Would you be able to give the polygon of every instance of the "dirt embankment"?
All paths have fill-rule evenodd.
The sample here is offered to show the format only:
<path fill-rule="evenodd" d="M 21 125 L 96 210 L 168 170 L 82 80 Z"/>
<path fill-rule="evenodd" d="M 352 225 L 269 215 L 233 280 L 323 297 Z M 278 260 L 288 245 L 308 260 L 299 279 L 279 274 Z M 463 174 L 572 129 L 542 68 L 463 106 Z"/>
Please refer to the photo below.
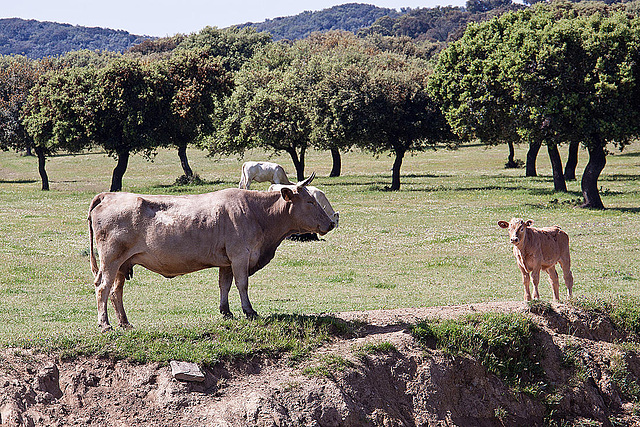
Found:
<path fill-rule="evenodd" d="M 95 358 L 60 361 L 53 357 L 11 349 L 0 351 L 0 425 L 9 426 L 365 426 L 543 426 L 551 420 L 562 420 L 564 425 L 640 425 L 637 402 L 640 396 L 629 396 L 629 391 L 640 383 L 640 361 L 637 353 L 618 345 L 619 333 L 606 319 L 587 315 L 571 307 L 559 305 L 545 314 L 531 314 L 523 303 L 494 303 L 451 307 L 343 313 L 335 315 L 349 321 L 360 320 L 364 325 L 356 338 L 335 341 L 317 350 L 309 361 L 292 366 L 285 360 L 258 359 L 204 370 L 206 380 L 201 383 L 176 381 L 168 367 L 156 364 L 140 365 Z M 448 318 L 477 311 L 519 311 L 528 313 L 539 327 L 536 338 L 542 347 L 545 388 L 541 396 L 515 392 L 469 356 L 452 356 L 435 349 L 425 349 L 414 340 L 407 325 L 428 317 Z M 386 351 L 362 352 L 366 343 L 387 343 Z"/>

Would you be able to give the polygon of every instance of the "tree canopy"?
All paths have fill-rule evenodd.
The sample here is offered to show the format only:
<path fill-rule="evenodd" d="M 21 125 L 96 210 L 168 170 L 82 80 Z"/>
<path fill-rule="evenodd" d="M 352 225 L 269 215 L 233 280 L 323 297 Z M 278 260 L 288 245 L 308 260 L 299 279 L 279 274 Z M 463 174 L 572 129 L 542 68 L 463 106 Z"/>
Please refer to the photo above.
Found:
<path fill-rule="evenodd" d="M 493 21 L 470 25 L 462 38 L 449 46 L 441 55 L 430 87 L 432 94 L 442 100 L 444 113 L 455 132 L 466 138 L 477 138 L 487 143 L 503 142 L 517 138 L 528 143 L 538 141 L 548 145 L 551 151 L 560 143 L 580 141 L 589 149 L 590 161 L 583 175 L 582 188 L 586 207 L 602 208 L 597 186 L 597 178 L 604 167 L 604 147 L 609 142 L 621 148 L 632 138 L 638 135 L 638 63 L 640 44 L 639 19 L 614 10 L 605 13 L 583 14 L 569 3 L 558 2 L 551 4 L 538 4 L 526 10 L 505 14 Z"/>
<path fill-rule="evenodd" d="M 293 40 L 303 39 L 315 32 L 323 32 L 340 30 L 354 32 L 371 25 L 378 19 L 382 17 L 396 17 L 405 13 L 406 9 L 399 12 L 394 9 L 377 7 L 369 4 L 348 3 L 317 11 L 305 11 L 297 15 L 269 19 L 260 23 L 247 23 L 240 26 L 250 26 L 257 30 L 271 33 L 275 41 L 284 39 Z"/>
<path fill-rule="evenodd" d="M 417 57 L 382 51 L 372 44 L 343 33 L 328 33 L 289 45 L 274 43 L 255 56 L 237 74 L 236 89 L 227 106 L 227 113 L 216 139 L 210 149 L 215 152 L 240 153 L 251 146 L 290 153 L 299 180 L 304 177 L 304 154 L 309 146 L 339 150 L 357 146 L 377 154 L 388 152 L 395 156 L 391 189 L 398 190 L 400 186 L 400 167 L 405 153 L 435 146 L 438 142 L 453 142 L 453 136 L 437 105 L 427 94 L 426 87 L 429 73 L 427 62 Z"/>

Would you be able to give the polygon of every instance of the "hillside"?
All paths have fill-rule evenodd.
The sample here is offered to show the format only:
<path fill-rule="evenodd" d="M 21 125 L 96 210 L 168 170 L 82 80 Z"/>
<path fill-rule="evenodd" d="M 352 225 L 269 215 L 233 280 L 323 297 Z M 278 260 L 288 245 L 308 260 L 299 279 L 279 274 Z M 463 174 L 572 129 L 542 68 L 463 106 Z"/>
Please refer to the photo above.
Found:
<path fill-rule="evenodd" d="M 507 10 L 523 6 L 511 4 L 484 12 L 474 13 L 458 7 L 419 8 L 415 9 L 404 8 L 400 11 L 388 8 L 382 8 L 367 4 L 349 3 L 317 11 L 306 11 L 296 15 L 276 18 L 257 23 L 250 22 L 238 25 L 239 28 L 251 27 L 260 32 L 269 32 L 275 40 L 293 40 L 305 38 L 311 33 L 320 31 L 341 30 L 363 34 L 373 34 L 403 36 L 435 42 L 447 42 L 458 37 L 469 22 L 486 20 Z M 154 37 L 134 35 L 125 31 L 94 27 L 87 27 L 15 18 L 0 19 L 0 55 L 21 54 L 34 59 L 46 56 L 54 56 L 81 49 L 100 50 L 121 52 Z"/>
<path fill-rule="evenodd" d="M 70 51 L 85 49 L 115 51 L 120 52 L 153 37 L 134 35 L 125 31 L 94 27 L 86 27 L 73 25 L 16 18 L 0 19 L 0 55 L 21 54 L 31 58 L 60 55 Z M 257 30 L 271 33 L 274 40 L 287 39 L 300 39 L 315 31 L 342 30 L 355 32 L 371 25 L 382 17 L 396 18 L 404 14 L 393 9 L 381 8 L 372 5 L 351 3 L 333 7 L 319 11 L 306 11 L 298 15 L 277 18 L 259 23 L 246 23 L 237 26 L 242 27 L 252 27 Z"/>
<path fill-rule="evenodd" d="M 20 54 L 34 59 L 49 56 L 55 56 L 71 51 L 85 49 L 115 51 L 123 51 L 151 37 L 134 35 L 125 31 L 94 27 L 87 27 L 51 22 L 45 22 L 34 20 L 26 20 L 18 18 L 0 19 L 0 55 Z"/>
<path fill-rule="evenodd" d="M 432 42 L 449 42 L 460 37 L 464 31 L 468 23 L 485 21 L 508 11 L 522 9 L 522 4 L 510 3 L 483 11 L 472 11 L 459 7 L 449 6 L 430 8 L 419 8 L 410 10 L 403 14 L 396 16 L 387 16 L 379 18 L 371 26 L 363 28 L 358 32 L 362 35 L 375 34 L 386 36 L 406 36 L 414 39 L 425 40 Z"/>
<path fill-rule="evenodd" d="M 247 23 L 238 26 L 243 27 L 251 26 L 257 30 L 271 33 L 274 40 L 287 39 L 292 40 L 301 39 L 316 31 L 344 30 L 356 33 L 361 29 L 370 26 L 379 19 L 386 16 L 396 18 L 405 13 L 409 9 L 399 12 L 394 9 L 382 8 L 367 4 L 349 3 L 317 11 L 306 11 L 297 15 L 270 19 L 260 23 Z"/>

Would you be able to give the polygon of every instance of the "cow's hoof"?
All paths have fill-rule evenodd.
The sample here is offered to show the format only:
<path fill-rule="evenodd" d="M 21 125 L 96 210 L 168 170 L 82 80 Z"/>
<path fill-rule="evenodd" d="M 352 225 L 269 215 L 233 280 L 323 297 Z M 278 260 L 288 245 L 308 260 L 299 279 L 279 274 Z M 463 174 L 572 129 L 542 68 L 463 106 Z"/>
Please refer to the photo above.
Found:
<path fill-rule="evenodd" d="M 109 325 L 105 325 L 107 326 L 101 326 L 101 329 L 102 333 L 106 333 L 114 331 L 113 330 L 113 328 Z"/>
<path fill-rule="evenodd" d="M 245 311 L 245 316 L 246 314 L 247 319 L 252 320 L 254 320 L 258 318 L 259 316 L 257 312 L 253 311 L 249 312 Z"/>
<path fill-rule="evenodd" d="M 124 330 L 130 330 L 134 329 L 133 325 L 129 324 L 131 323 L 126 323 L 124 324 L 120 324 L 120 327 Z"/>
<path fill-rule="evenodd" d="M 232 312 L 231 311 L 227 311 L 225 312 L 221 312 L 221 315 L 222 313 L 224 319 L 234 319 L 234 316 Z"/>

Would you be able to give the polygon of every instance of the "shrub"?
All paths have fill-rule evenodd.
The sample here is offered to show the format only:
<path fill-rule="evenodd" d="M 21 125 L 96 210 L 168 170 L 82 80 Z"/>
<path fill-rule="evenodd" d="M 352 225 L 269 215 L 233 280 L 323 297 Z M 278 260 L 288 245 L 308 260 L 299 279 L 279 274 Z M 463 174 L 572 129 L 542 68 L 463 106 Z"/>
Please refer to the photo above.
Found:
<path fill-rule="evenodd" d="M 412 328 L 412 333 L 418 341 L 428 346 L 434 346 L 452 354 L 465 353 L 474 357 L 490 372 L 498 376 L 510 385 L 523 389 L 534 383 L 543 374 L 538 359 L 542 356 L 537 353 L 533 335 L 535 326 L 530 319 L 520 314 L 484 313 L 486 314 L 472 315 L 455 320 L 430 320 L 422 322 Z"/>

